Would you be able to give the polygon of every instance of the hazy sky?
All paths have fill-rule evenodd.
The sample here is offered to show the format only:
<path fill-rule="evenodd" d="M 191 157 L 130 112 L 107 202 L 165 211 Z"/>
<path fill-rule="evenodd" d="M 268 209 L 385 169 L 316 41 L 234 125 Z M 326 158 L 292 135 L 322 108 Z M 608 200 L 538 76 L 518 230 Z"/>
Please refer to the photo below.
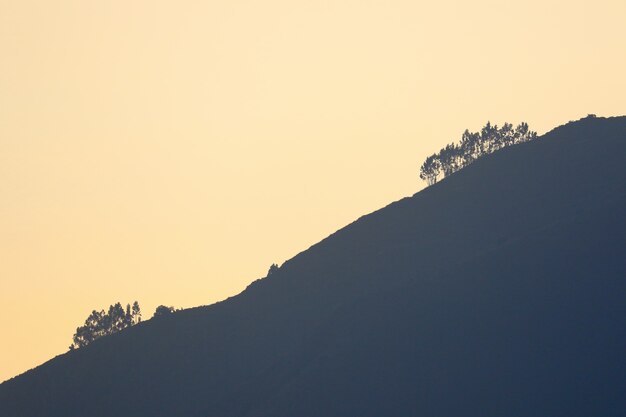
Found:
<path fill-rule="evenodd" d="M 270 0 L 264 1 L 60 0 L 54 1 L 0 0 L 0 380 L 5 380 L 67 350 L 72 335 L 92 309 L 139 300 L 148 319 L 158 304 L 188 307 L 211 303 L 237 293 L 254 279 L 264 276 L 270 264 L 283 262 L 354 219 L 423 188 L 417 170 L 423 158 L 459 136 L 465 128 L 477 129 L 485 122 L 526 121 L 539 133 L 592 112 L 604 116 L 626 114 L 626 1 L 529 0 L 521 1 L 326 1 Z"/>

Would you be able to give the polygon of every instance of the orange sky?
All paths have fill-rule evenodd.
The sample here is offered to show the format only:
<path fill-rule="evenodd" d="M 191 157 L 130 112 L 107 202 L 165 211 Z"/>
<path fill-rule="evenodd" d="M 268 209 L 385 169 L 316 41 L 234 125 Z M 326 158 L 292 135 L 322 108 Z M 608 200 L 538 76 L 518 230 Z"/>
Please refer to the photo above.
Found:
<path fill-rule="evenodd" d="M 186 307 L 212 303 L 241 291 L 249 282 L 264 275 L 272 262 L 281 263 L 354 219 L 422 188 L 417 169 L 425 156 L 458 137 L 465 128 L 477 129 L 488 119 L 496 123 L 527 121 L 539 133 L 590 113 L 607 116 L 626 113 L 626 2 L 569 0 L 420 2 L 392 0 L 314 1 L 272 0 L 263 1 L 61 0 L 56 1 L 0 0 L 0 335 L 0 380 L 10 378 L 66 350 L 75 329 L 94 308 L 139 300 L 148 318 L 158 304 Z"/>

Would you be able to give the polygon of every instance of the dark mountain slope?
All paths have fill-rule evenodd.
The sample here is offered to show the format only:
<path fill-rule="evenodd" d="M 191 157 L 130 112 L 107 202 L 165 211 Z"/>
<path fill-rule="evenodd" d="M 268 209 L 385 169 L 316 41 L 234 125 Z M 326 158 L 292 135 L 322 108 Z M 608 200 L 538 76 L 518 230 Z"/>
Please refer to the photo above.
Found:
<path fill-rule="evenodd" d="M 288 261 L 269 278 L 256 282 L 240 295 L 212 306 L 183 311 L 161 320 L 150 321 L 53 360 L 0 386 L 0 416 L 375 416 L 388 415 L 443 416 L 626 416 L 626 209 L 626 117 L 606 119 L 589 118 L 557 128 L 536 141 L 507 148 L 481 160 L 424 191 L 364 217 Z"/>

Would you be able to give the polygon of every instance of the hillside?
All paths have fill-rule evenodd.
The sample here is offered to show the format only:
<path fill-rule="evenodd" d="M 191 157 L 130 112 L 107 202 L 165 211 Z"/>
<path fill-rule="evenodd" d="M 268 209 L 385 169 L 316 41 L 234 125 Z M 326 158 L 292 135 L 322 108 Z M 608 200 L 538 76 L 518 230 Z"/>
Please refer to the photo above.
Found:
<path fill-rule="evenodd" d="M 620 416 L 626 413 L 626 117 L 612 118 L 587 118 L 557 128 L 536 140 L 507 148 L 480 160 L 427 189 L 363 217 L 286 262 L 276 273 L 249 286 L 242 294 L 215 305 L 181 311 L 162 319 L 148 321 L 56 359 L 0 385 L 0 417 L 189 416 L 253 417 L 425 416 L 535 417 Z"/>

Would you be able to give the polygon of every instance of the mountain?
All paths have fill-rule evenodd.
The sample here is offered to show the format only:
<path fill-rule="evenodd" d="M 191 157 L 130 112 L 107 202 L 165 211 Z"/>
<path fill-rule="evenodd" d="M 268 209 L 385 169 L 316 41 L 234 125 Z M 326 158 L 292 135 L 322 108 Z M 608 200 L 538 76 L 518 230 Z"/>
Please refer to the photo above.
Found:
<path fill-rule="evenodd" d="M 271 276 L 254 282 L 241 294 L 214 305 L 181 311 L 160 319 L 150 320 L 57 358 L 0 385 L 0 416 L 9 417 L 185 416 L 256 417 L 385 416 L 578 417 L 626 416 L 626 117 L 606 118 L 589 117 L 557 128 L 534 141 L 509 147 L 483 158 L 429 188 L 361 218 L 286 262 Z"/>

